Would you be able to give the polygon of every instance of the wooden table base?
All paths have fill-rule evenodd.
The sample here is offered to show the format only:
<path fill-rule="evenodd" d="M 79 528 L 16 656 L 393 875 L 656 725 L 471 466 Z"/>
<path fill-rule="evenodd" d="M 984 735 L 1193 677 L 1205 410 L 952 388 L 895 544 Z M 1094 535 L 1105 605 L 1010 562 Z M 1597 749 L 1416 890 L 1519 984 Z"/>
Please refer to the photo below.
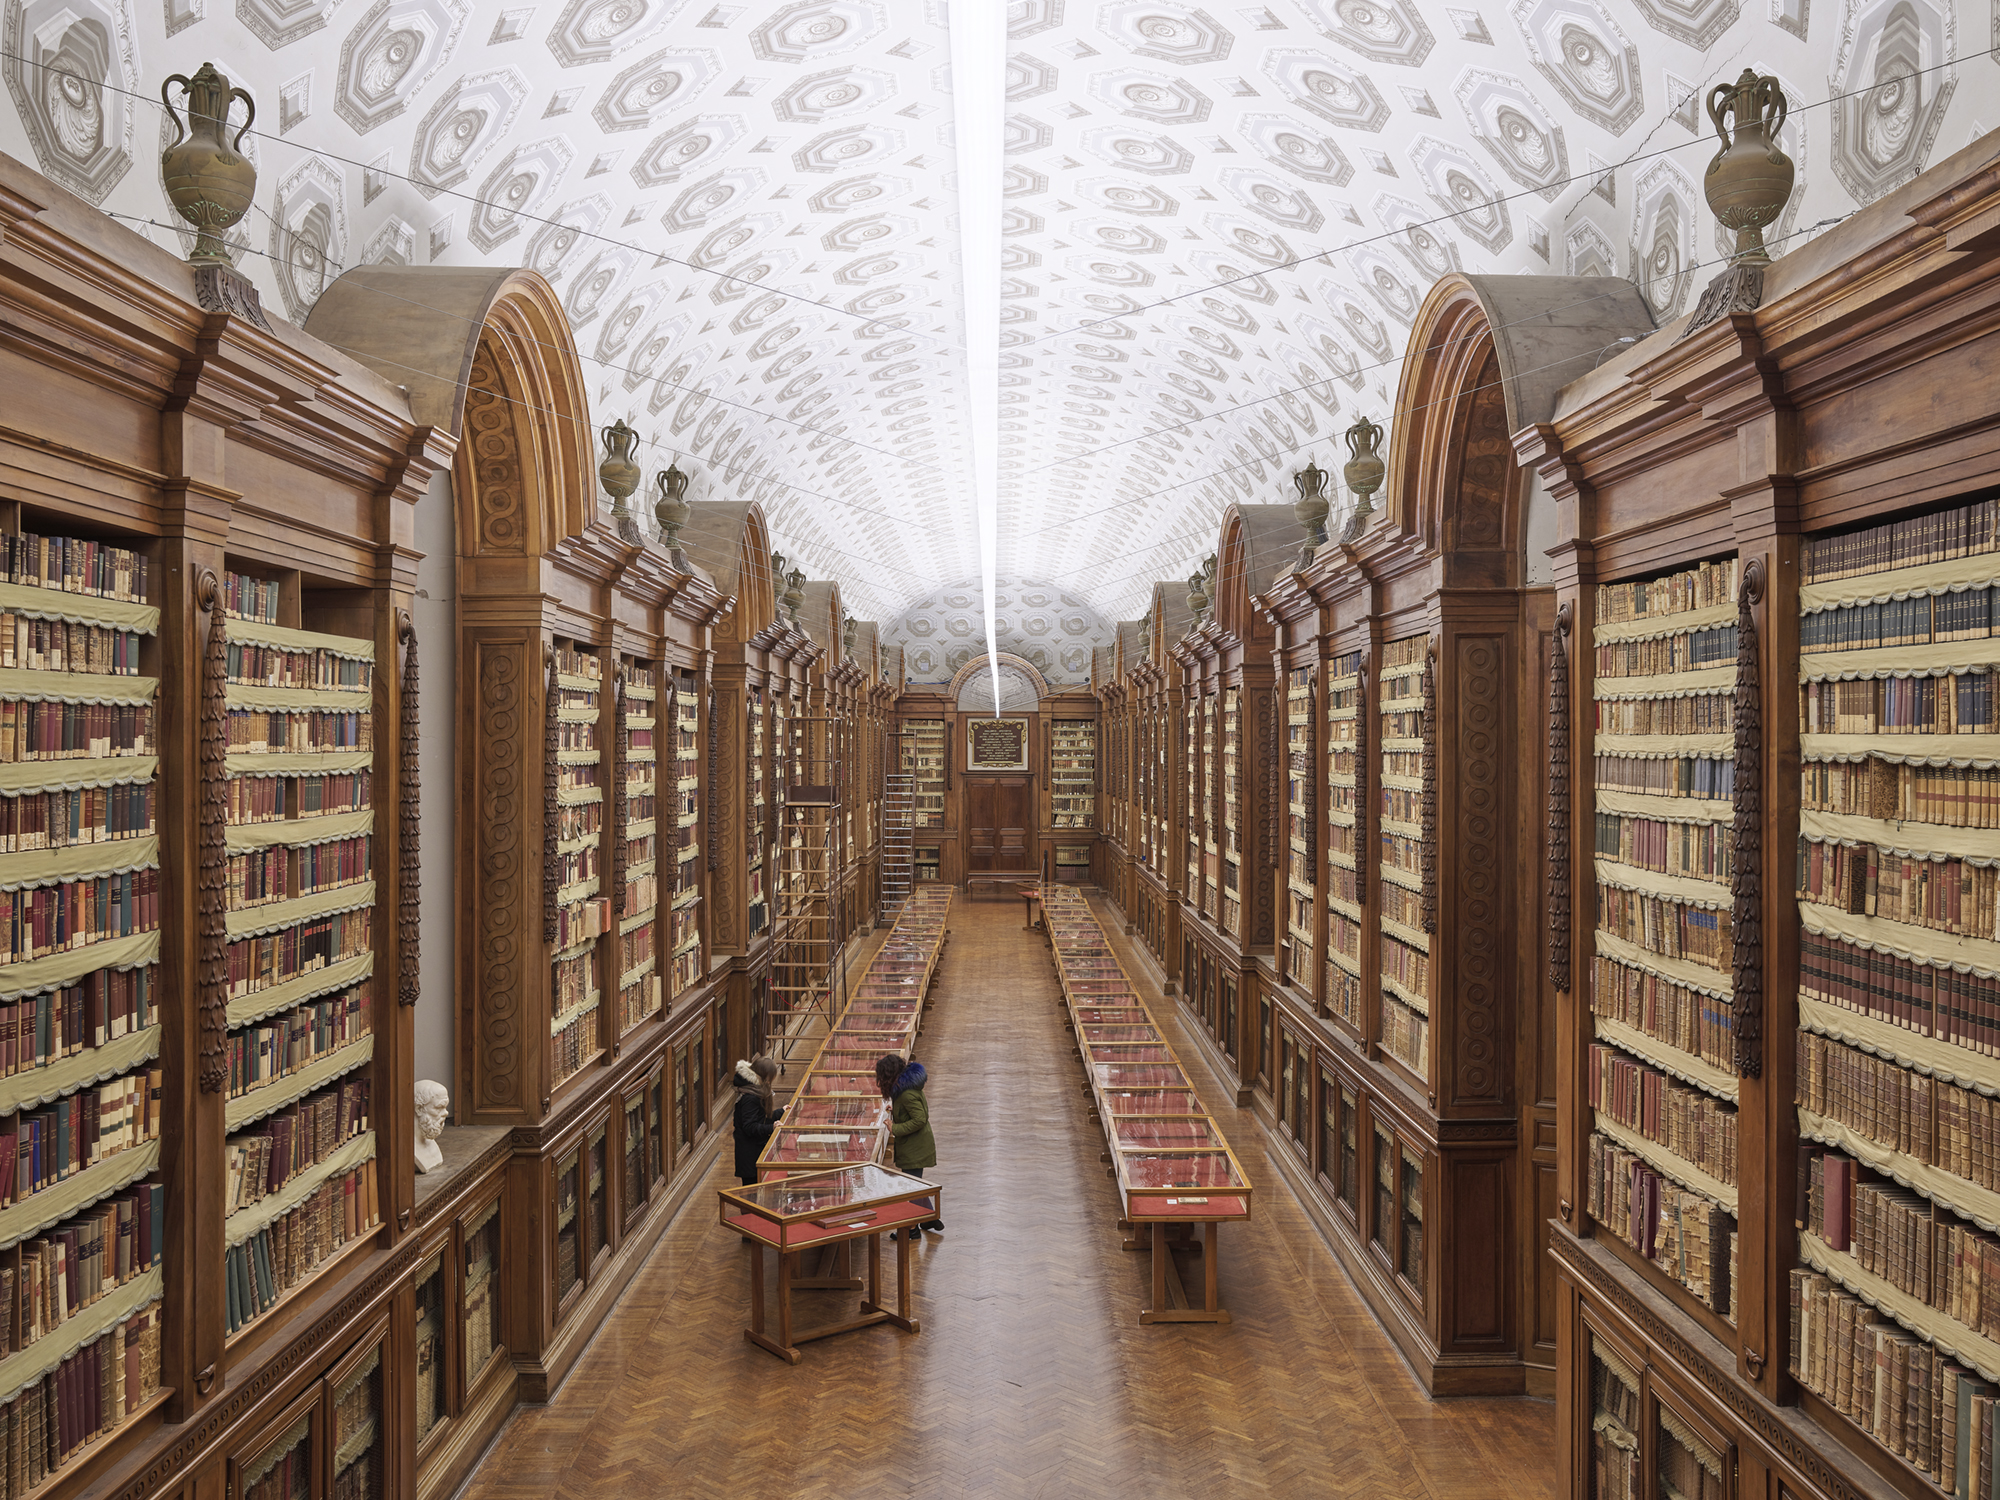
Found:
<path fill-rule="evenodd" d="M 1214 1222 L 1203 1223 L 1204 1240 L 1201 1246 L 1204 1278 L 1204 1306 L 1197 1308 L 1190 1305 L 1173 1262 L 1167 1232 L 1170 1225 L 1156 1220 L 1151 1226 L 1152 1280 L 1152 1307 L 1140 1311 L 1138 1320 L 1141 1325 L 1156 1323 L 1229 1323 L 1232 1315 L 1219 1305 L 1218 1225 Z M 1135 1236 L 1124 1243 L 1127 1249 L 1144 1248 Z M 1170 1284 L 1181 1305 L 1170 1305 Z"/>
<path fill-rule="evenodd" d="M 920 1332 L 920 1323 L 911 1316 L 910 1241 L 900 1233 L 896 1238 L 898 1287 L 897 1310 L 892 1312 L 881 1306 L 880 1282 L 881 1260 L 879 1234 L 867 1235 L 868 1253 L 867 1295 L 860 1304 L 860 1317 L 802 1332 L 793 1328 L 791 1294 L 794 1289 L 860 1289 L 862 1281 L 839 1276 L 797 1277 L 794 1266 L 798 1252 L 778 1253 L 778 1332 L 776 1340 L 766 1334 L 764 1244 L 754 1240 L 747 1246 L 751 1257 L 751 1327 L 745 1330 L 745 1339 L 796 1366 L 803 1359 L 799 1344 L 887 1322 L 913 1334 Z M 853 1241 L 846 1241 L 833 1249 L 842 1249 Z"/>

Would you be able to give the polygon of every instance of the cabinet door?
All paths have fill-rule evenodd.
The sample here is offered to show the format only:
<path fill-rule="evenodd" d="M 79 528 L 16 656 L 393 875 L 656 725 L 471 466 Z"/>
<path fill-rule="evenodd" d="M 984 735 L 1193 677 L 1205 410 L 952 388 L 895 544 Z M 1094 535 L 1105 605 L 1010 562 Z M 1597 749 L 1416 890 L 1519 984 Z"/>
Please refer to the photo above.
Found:
<path fill-rule="evenodd" d="M 495 1355 L 503 1346 L 500 1321 L 500 1259 L 502 1251 L 500 1204 L 497 1197 L 469 1216 L 462 1231 L 461 1290 L 464 1342 L 462 1354 L 463 1381 L 460 1400 L 466 1400 Z"/>
<path fill-rule="evenodd" d="M 336 1365 L 323 1384 L 325 1430 L 330 1438 L 326 1494 L 329 1500 L 382 1500 L 389 1492 L 390 1427 L 385 1407 L 387 1330 L 385 1325 Z"/>
<path fill-rule="evenodd" d="M 324 1443 L 321 1434 L 321 1392 L 316 1385 L 300 1395 L 284 1412 L 270 1422 L 229 1463 L 229 1493 L 232 1500 L 320 1500 L 325 1491 L 316 1458 Z"/>
<path fill-rule="evenodd" d="M 450 1351 L 453 1341 L 447 1337 L 447 1330 L 457 1322 L 451 1310 L 451 1287 L 447 1267 L 452 1258 L 450 1245 L 444 1245 L 413 1276 L 413 1345 L 415 1360 L 415 1437 L 420 1450 L 430 1437 L 442 1427 L 451 1411 Z"/>

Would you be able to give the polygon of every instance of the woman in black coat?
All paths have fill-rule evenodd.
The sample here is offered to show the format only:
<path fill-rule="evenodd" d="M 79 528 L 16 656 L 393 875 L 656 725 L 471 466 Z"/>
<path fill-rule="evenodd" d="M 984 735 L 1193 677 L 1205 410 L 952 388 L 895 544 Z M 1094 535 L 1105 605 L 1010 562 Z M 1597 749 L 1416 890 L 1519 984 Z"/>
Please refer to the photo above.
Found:
<path fill-rule="evenodd" d="M 776 1107 L 771 1081 L 777 1074 L 777 1066 L 769 1057 L 760 1056 L 752 1061 L 739 1061 L 735 1066 L 734 1080 L 738 1093 L 734 1111 L 734 1139 L 735 1169 L 741 1185 L 753 1185 L 757 1179 L 757 1162 L 782 1112 Z"/>

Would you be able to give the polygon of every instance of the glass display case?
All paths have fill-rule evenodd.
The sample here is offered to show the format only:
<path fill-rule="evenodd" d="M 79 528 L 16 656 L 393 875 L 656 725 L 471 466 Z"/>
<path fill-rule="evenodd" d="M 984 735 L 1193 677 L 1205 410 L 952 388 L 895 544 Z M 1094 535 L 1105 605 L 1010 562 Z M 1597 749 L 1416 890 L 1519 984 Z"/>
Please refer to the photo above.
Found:
<path fill-rule="evenodd" d="M 888 1229 L 900 1223 L 938 1215 L 941 1201 L 929 1209 L 916 1208 L 913 1200 L 941 1193 L 937 1185 L 877 1164 L 867 1163 L 789 1177 L 781 1180 L 719 1190 L 726 1225 L 763 1236 L 783 1252 L 803 1248 L 851 1230 Z M 742 1211 L 740 1217 L 730 1217 L 730 1208 Z"/>
<path fill-rule="evenodd" d="M 462 1316 L 465 1328 L 464 1379 L 467 1392 L 471 1391 L 501 1343 L 499 1332 L 500 1303 L 499 1284 L 495 1274 L 499 1267 L 501 1226 L 498 1199 L 486 1206 L 467 1226 L 463 1235 Z"/>
<path fill-rule="evenodd" d="M 450 1320 L 444 1253 L 442 1249 L 415 1273 L 413 1294 L 416 1404 L 416 1438 L 420 1447 L 449 1413 L 447 1331 Z"/>
<path fill-rule="evenodd" d="M 1051 825 L 1058 829 L 1081 829 L 1095 826 L 1096 766 L 1096 723 L 1091 720 L 1059 720 L 1054 723 L 1050 751 L 1050 791 Z"/>

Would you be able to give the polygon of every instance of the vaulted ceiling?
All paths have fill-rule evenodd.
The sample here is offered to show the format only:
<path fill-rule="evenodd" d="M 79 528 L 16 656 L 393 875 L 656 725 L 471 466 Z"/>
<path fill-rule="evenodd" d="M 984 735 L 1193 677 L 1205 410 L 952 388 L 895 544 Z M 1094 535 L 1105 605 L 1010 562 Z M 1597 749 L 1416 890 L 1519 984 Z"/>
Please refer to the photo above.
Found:
<path fill-rule="evenodd" d="M 1308 454 L 1337 467 L 1335 432 L 1361 413 L 1388 420 L 1410 321 L 1432 281 L 1449 270 L 1618 276 L 1638 280 L 1661 322 L 1684 310 L 1726 247 L 1698 185 L 1715 145 L 1700 99 L 1746 66 L 1778 75 L 1793 105 L 1782 136 L 1800 171 L 1775 247 L 1876 198 L 1999 121 L 1999 0 L 1396 0 L 1278 0 L 1204 8 L 1162 0 L 1014 0 L 1009 6 L 998 572 L 1085 600 L 1106 620 L 1136 613 L 1153 579 L 1188 573 L 1230 500 L 1289 500 L 1285 478 Z M 569 311 L 601 424 L 622 415 L 645 436 L 648 471 L 674 457 L 697 475 L 691 497 L 757 497 L 781 548 L 813 576 L 839 578 L 852 613 L 886 618 L 979 571 L 969 453 L 947 12 L 938 0 L 120 0 L 4 0 L 0 146 L 164 244 L 185 245 L 160 187 L 161 81 L 211 60 L 256 96 L 257 205 L 233 240 L 269 305 L 301 322 L 328 279 L 364 262 L 531 265 L 554 281 Z"/>

